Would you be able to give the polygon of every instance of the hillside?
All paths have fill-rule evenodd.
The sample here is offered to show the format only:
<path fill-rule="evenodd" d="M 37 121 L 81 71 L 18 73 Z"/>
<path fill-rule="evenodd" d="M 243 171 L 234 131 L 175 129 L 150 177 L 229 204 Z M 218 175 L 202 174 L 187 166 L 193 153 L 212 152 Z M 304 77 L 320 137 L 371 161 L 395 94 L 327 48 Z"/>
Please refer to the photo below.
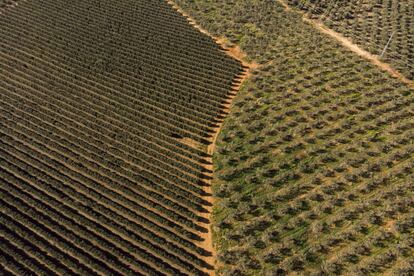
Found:
<path fill-rule="evenodd" d="M 216 247 L 218 251 L 218 274 L 223 275 L 281 275 L 295 273 L 302 275 L 362 275 L 380 273 L 391 275 L 408 275 L 414 273 L 414 170 L 414 98 L 413 89 L 358 56 L 302 20 L 302 15 L 294 11 L 286 11 L 283 6 L 273 1 L 190 1 L 180 0 L 179 4 L 202 26 L 218 36 L 223 35 L 247 52 L 247 58 L 262 64 L 245 84 L 236 99 L 219 137 L 214 161 L 216 178 L 214 188 L 217 200 L 213 215 Z"/>

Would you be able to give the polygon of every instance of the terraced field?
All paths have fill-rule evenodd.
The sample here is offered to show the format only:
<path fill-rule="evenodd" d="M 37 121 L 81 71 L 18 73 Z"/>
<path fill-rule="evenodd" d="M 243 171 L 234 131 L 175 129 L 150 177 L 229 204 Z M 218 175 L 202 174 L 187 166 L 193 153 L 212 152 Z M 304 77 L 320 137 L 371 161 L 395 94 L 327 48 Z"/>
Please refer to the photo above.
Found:
<path fill-rule="evenodd" d="M 212 254 L 201 246 L 208 230 L 208 195 L 206 187 L 211 173 L 206 167 L 210 162 L 206 150 L 213 133 L 223 116 L 223 107 L 243 69 L 239 62 L 229 57 L 211 38 L 192 27 L 185 18 L 164 1 L 153 0 L 87 1 L 47 0 L 19 1 L 19 6 L 3 8 L 0 20 L 0 272 L 22 275 L 74 275 L 153 275 L 176 274 L 203 275 L 213 267 L 205 259 Z"/>
<path fill-rule="evenodd" d="M 247 54 L 247 58 L 261 63 L 239 93 L 219 137 L 214 157 L 215 173 L 214 193 L 217 199 L 213 215 L 215 245 L 218 251 L 217 273 L 221 275 L 379 275 L 413 275 L 414 268 L 414 90 L 319 32 L 303 21 L 300 13 L 289 11 L 275 1 L 259 0 L 192 1 L 180 0 L 179 4 L 202 26 L 217 36 L 226 36 L 229 41 L 240 45 Z"/>
<path fill-rule="evenodd" d="M 356 0 L 346 1 L 324 0 L 313 1 L 305 0 L 288 0 L 287 2 L 293 7 L 303 10 L 313 18 L 319 19 L 331 28 L 341 33 L 350 38 L 356 43 L 372 53 L 376 55 L 380 55 L 391 37 L 390 43 L 382 59 L 389 63 L 404 74 L 409 79 L 414 79 L 414 0 L 380 0 L 368 1 Z"/>

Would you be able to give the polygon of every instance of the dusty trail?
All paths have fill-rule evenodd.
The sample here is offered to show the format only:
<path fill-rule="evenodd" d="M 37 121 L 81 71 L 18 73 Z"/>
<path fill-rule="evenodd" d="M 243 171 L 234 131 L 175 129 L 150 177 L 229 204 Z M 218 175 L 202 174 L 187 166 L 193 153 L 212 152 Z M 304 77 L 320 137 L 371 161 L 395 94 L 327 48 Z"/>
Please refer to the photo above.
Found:
<path fill-rule="evenodd" d="M 384 71 L 387 71 L 389 74 L 398 79 L 402 82 L 410 86 L 414 87 L 414 82 L 406 78 L 402 74 L 387 63 L 382 62 L 378 57 L 379 56 L 374 55 L 355 44 L 341 34 L 327 27 L 320 21 L 312 20 L 308 18 L 304 18 L 304 21 L 308 22 L 318 29 L 320 31 L 332 37 L 342 44 L 345 47 L 349 49 L 360 56 L 368 60 L 372 63 L 377 66 Z"/>
<path fill-rule="evenodd" d="M 414 88 L 414 81 L 408 79 L 395 69 L 389 64 L 381 61 L 377 55 L 374 55 L 355 44 L 352 41 L 341 34 L 329 28 L 325 25 L 320 20 L 316 20 L 308 18 L 304 12 L 300 11 L 295 11 L 303 15 L 303 20 L 308 23 L 314 27 L 319 31 L 333 38 L 337 41 L 343 46 L 360 56 L 369 61 L 378 67 L 383 71 L 387 72 L 392 76 L 397 79 L 411 87 Z M 292 8 L 283 0 L 276 0 L 288 11 L 292 11 Z"/>
<path fill-rule="evenodd" d="M 226 116 L 230 111 L 232 104 L 234 98 L 242 86 L 245 80 L 249 78 L 251 70 L 260 67 L 257 63 L 245 61 L 247 56 L 238 46 L 230 46 L 227 40 L 222 37 L 215 37 L 196 23 L 196 21 L 185 12 L 172 0 L 166 0 L 172 7 L 185 17 L 194 28 L 212 38 L 222 49 L 226 54 L 239 61 L 240 61 L 244 68 L 244 72 L 242 73 L 234 80 L 232 88 L 226 100 L 223 110 L 223 116 Z M 201 238 L 204 240 L 196 245 L 212 253 L 212 255 L 204 258 L 207 263 L 214 267 L 216 259 L 216 253 L 213 244 L 211 226 L 211 220 L 210 216 L 212 212 L 213 199 L 211 185 L 207 185 L 204 189 L 210 195 L 204 199 L 209 202 L 212 206 L 205 206 L 208 212 L 206 213 L 199 213 L 198 215 L 208 220 L 210 223 L 200 223 L 202 227 L 208 228 L 208 233 L 198 233 Z M 213 173 L 212 155 L 215 151 L 217 138 L 222 128 L 223 120 L 220 120 L 215 128 L 211 129 L 213 134 L 209 141 L 210 143 L 205 150 L 209 157 L 207 158 L 208 164 L 204 167 Z M 198 148 L 202 145 L 192 140 L 186 140 L 181 142 L 183 142 L 193 147 Z M 214 269 L 212 270 L 205 268 L 203 270 L 210 275 L 215 275 Z M 18 2 L 13 3 L 5 8 L 13 8 L 18 6 Z M 8 10 L 5 9 L 0 11 L 0 16 Z M 208 184 L 211 184 L 211 180 L 207 180 Z M 214 176 L 211 174 L 207 176 Z M 21 0 L 22 2 L 27 0 Z"/>
<path fill-rule="evenodd" d="M 216 43 L 220 45 L 225 52 L 230 56 L 240 61 L 246 70 L 241 74 L 233 87 L 231 95 L 228 98 L 223 110 L 224 114 L 228 114 L 231 108 L 233 99 L 245 80 L 249 78 L 251 70 L 259 67 L 259 65 L 255 63 L 250 63 L 246 61 L 246 54 L 237 46 L 233 47 L 229 47 L 226 38 L 216 37 L 200 26 L 197 23 L 189 14 L 184 11 L 172 0 L 167 0 L 168 3 L 185 17 L 186 17 L 190 24 L 201 32 L 213 38 Z M 307 18 L 305 14 L 299 11 L 296 11 L 302 13 L 304 21 L 310 24 L 319 31 L 333 38 L 345 47 L 378 67 L 382 70 L 387 72 L 395 78 L 408 85 L 414 88 L 414 82 L 408 79 L 388 64 L 383 62 L 375 55 L 361 48 L 350 40 L 339 33 L 326 27 L 322 22 Z M 210 225 L 205 225 L 209 230 L 209 232 L 201 235 L 205 240 L 198 245 L 212 253 L 212 256 L 205 259 L 208 263 L 214 266 L 216 258 L 216 253 L 213 244 L 210 223 Z M 217 138 L 221 130 L 222 124 L 222 120 L 214 130 L 213 128 L 213 135 L 210 140 L 211 144 L 208 146 L 207 151 L 210 156 L 212 156 L 215 151 Z M 283 0 L 276 0 L 288 11 L 292 11 L 292 8 Z M 210 215 L 212 210 L 211 205 L 205 208 L 208 209 L 209 213 L 200 215 L 210 220 Z M 212 158 L 209 156 L 209 164 L 205 167 L 213 172 Z M 214 203 L 214 198 L 211 196 L 205 199 L 212 204 Z M 210 194 L 211 194 L 211 186 L 207 186 L 204 190 Z M 214 271 L 206 270 L 209 275 L 214 275 Z"/>
<path fill-rule="evenodd" d="M 224 116 L 229 113 L 235 96 L 243 84 L 244 81 L 249 78 L 251 70 L 259 67 L 259 64 L 246 61 L 247 55 L 241 50 L 239 46 L 233 46 L 229 47 L 227 41 L 224 37 L 216 37 L 200 26 L 197 23 L 189 14 L 184 11 L 172 0 L 166 0 L 170 5 L 187 19 L 190 25 L 197 29 L 201 32 L 211 37 L 223 50 L 226 54 L 239 61 L 244 66 L 244 72 L 238 76 L 238 77 L 234 82 L 231 92 L 224 105 L 223 112 Z M 213 256 L 205 257 L 205 261 L 214 267 L 216 259 L 216 253 L 213 244 L 211 224 L 212 226 L 211 220 L 212 206 L 214 202 L 211 185 L 207 185 L 204 189 L 210 196 L 204 198 L 212 205 L 204 207 L 208 210 L 208 213 L 202 213 L 198 215 L 208 219 L 209 223 L 204 225 L 202 225 L 208 229 L 208 233 L 200 233 L 200 236 L 205 240 L 197 245 L 207 250 L 212 253 Z M 212 129 L 213 135 L 209 140 L 210 143 L 207 148 L 207 152 L 209 156 L 207 160 L 209 164 L 204 167 L 213 172 L 212 156 L 215 151 L 216 145 L 216 141 L 222 127 L 223 120 L 220 120 L 216 127 Z M 211 275 L 215 275 L 214 270 L 205 269 L 205 272 Z M 211 180 L 207 181 L 211 184 Z"/>

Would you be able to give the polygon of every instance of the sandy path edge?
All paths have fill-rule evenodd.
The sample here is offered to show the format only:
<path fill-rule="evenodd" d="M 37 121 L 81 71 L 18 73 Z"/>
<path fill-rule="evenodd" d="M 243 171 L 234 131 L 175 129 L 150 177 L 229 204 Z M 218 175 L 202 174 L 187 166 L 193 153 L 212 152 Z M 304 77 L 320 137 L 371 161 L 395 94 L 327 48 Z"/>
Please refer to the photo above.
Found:
<path fill-rule="evenodd" d="M 191 25 L 199 31 L 211 37 L 223 50 L 226 54 L 239 61 L 244 66 L 244 72 L 242 73 L 233 80 L 233 86 L 227 98 L 227 102 L 224 106 L 223 111 L 224 117 L 229 113 L 235 96 L 242 86 L 245 80 L 249 78 L 251 70 L 259 67 L 259 64 L 252 62 L 248 62 L 246 59 L 247 55 L 241 50 L 239 46 L 230 46 L 226 38 L 222 37 L 216 37 L 203 28 L 187 13 L 172 0 L 166 0 L 166 2 L 187 19 L 190 25 Z M 213 243 L 212 223 L 211 216 L 214 202 L 214 198 L 212 195 L 212 180 L 209 180 L 209 185 L 204 188 L 207 193 L 212 196 L 205 197 L 204 199 L 208 201 L 213 206 L 205 206 L 209 213 L 203 213 L 197 214 L 207 219 L 210 223 L 203 225 L 208 229 L 208 233 L 200 233 L 200 236 L 205 240 L 197 244 L 201 247 L 212 253 L 212 256 L 204 257 L 204 260 L 215 268 L 216 258 L 217 255 Z M 211 171 L 214 171 L 212 156 L 216 148 L 216 142 L 223 124 L 223 120 L 221 120 L 216 127 L 212 129 L 213 133 L 214 133 L 210 139 L 210 143 L 207 148 L 209 165 L 205 165 L 205 168 Z M 204 271 L 209 275 L 216 275 L 214 270 L 205 269 Z"/>
<path fill-rule="evenodd" d="M 351 41 L 340 33 L 333 30 L 327 27 L 322 21 L 318 20 L 311 19 L 303 12 L 296 9 L 292 9 L 284 0 L 276 0 L 288 11 L 293 11 L 301 14 L 303 21 L 308 23 L 322 33 L 327 35 L 334 39 L 338 42 L 343 46 L 370 62 L 384 71 L 388 72 L 391 76 L 408 85 L 409 87 L 414 88 L 414 81 L 408 79 L 402 74 L 397 70 L 395 69 L 389 64 L 381 61 L 378 56 L 372 54 Z"/>

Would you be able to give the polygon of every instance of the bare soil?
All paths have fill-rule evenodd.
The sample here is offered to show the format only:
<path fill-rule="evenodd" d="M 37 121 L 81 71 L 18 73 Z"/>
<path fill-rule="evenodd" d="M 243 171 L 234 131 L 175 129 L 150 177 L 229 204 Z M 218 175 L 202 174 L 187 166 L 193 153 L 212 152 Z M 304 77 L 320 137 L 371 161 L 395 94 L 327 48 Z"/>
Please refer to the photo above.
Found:
<path fill-rule="evenodd" d="M 304 21 L 308 22 L 320 31 L 330 36 L 335 39 L 339 42 L 345 47 L 367 60 L 381 69 L 381 70 L 386 71 L 395 78 L 399 79 L 402 82 L 406 84 L 414 87 L 414 82 L 410 80 L 403 76 L 400 72 L 393 68 L 390 64 L 382 62 L 378 57 L 379 56 L 374 55 L 367 51 L 361 48 L 345 37 L 341 34 L 327 27 L 320 21 L 314 20 L 308 18 L 304 18 Z"/>
<path fill-rule="evenodd" d="M 395 69 L 389 64 L 381 61 L 378 56 L 374 55 L 355 44 L 349 39 L 345 37 L 341 34 L 329 28 L 325 25 L 319 20 L 310 19 L 304 12 L 300 11 L 295 11 L 303 15 L 303 20 L 311 25 L 319 31 L 333 38 L 346 48 L 352 51 L 358 55 L 369 61 L 378 67 L 382 70 L 388 72 L 390 75 L 413 88 L 414 86 L 414 81 L 408 79 L 402 75 L 399 71 Z M 287 11 L 292 11 L 291 7 L 283 0 L 277 0 L 283 6 L 284 6 Z"/>
<path fill-rule="evenodd" d="M 203 146 L 200 143 L 190 138 L 186 137 L 183 138 L 179 141 L 195 149 L 199 149 Z"/>
<path fill-rule="evenodd" d="M 167 0 L 168 3 L 185 17 L 186 17 L 190 24 L 201 32 L 211 37 L 216 43 L 220 45 L 224 52 L 233 58 L 241 62 L 244 67 L 247 68 L 238 78 L 237 82 L 234 82 L 231 93 L 228 98 L 226 104 L 224 104 L 223 112 L 227 115 L 230 111 L 234 97 L 240 89 L 244 81 L 249 78 L 251 70 L 259 67 L 259 64 L 252 62 L 248 62 L 246 59 L 247 55 L 241 50 L 239 46 L 232 46 L 230 47 L 227 39 L 223 37 L 216 37 L 198 25 L 194 19 L 192 18 L 174 2 L 170 0 Z M 211 265 L 215 267 L 216 259 L 216 252 L 213 244 L 212 227 L 211 215 L 214 202 L 212 194 L 211 180 L 209 180 L 209 185 L 204 188 L 205 190 L 210 196 L 204 198 L 212 205 L 204 207 L 208 210 L 208 213 L 200 213 L 199 215 L 209 220 L 208 225 L 202 225 L 208 229 L 208 233 L 198 233 L 204 239 L 198 245 L 212 253 L 212 256 L 206 257 L 203 259 Z M 212 155 L 214 154 L 216 147 L 216 141 L 222 127 L 223 121 L 220 121 L 217 127 L 212 130 L 214 134 L 210 139 L 210 143 L 207 148 L 207 152 L 209 156 L 208 161 L 209 164 L 204 166 L 207 170 L 213 171 Z M 214 270 L 205 269 L 205 272 L 211 275 L 215 275 Z M 187 142 L 191 144 L 190 141 L 185 141 Z"/>

